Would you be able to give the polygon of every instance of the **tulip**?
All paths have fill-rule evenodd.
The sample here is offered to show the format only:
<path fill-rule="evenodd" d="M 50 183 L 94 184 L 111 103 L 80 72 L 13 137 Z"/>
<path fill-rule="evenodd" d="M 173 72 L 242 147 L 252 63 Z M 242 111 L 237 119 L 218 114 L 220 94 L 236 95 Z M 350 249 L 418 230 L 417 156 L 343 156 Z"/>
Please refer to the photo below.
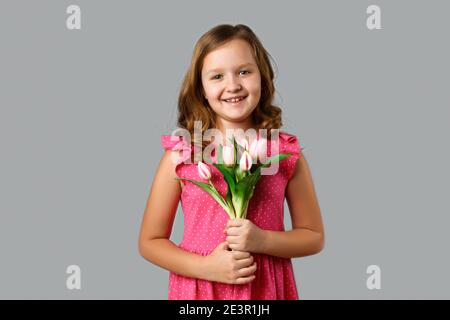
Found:
<path fill-rule="evenodd" d="M 257 148 L 258 144 L 258 140 L 256 138 L 251 144 L 249 150 L 250 154 L 252 158 L 253 159 L 257 159 L 258 157 Z"/>
<path fill-rule="evenodd" d="M 258 158 L 261 163 L 265 160 L 267 160 L 267 140 L 263 138 L 262 138 L 258 140 L 258 145 L 257 150 Z"/>
<path fill-rule="evenodd" d="M 243 173 L 245 171 L 249 171 L 252 165 L 252 157 L 248 151 L 244 151 L 241 157 L 239 165 L 240 165 L 240 169 Z"/>
<path fill-rule="evenodd" d="M 234 159 L 236 155 L 237 141 L 233 140 L 233 146 L 222 146 L 222 160 L 224 164 L 217 163 L 213 164 L 222 174 L 227 184 L 227 193 L 225 199 L 222 195 L 215 187 L 211 180 L 211 173 L 209 167 L 204 162 L 199 161 L 197 166 L 199 174 L 202 178 L 208 180 L 208 183 L 197 181 L 187 178 L 176 178 L 174 179 L 189 181 L 202 189 L 210 195 L 225 211 L 231 219 L 239 218 L 246 219 L 250 199 L 252 198 L 255 187 L 261 176 L 261 170 L 292 155 L 288 153 L 273 155 L 264 163 L 255 165 L 253 172 L 250 171 L 254 157 L 265 161 L 267 145 L 267 139 L 260 139 L 256 142 L 252 142 L 251 150 L 248 150 L 248 140 L 241 139 L 241 145 L 245 148 L 239 161 L 239 166 L 236 165 Z"/>
<path fill-rule="evenodd" d="M 234 147 L 232 146 L 223 146 L 222 151 L 222 155 L 223 161 L 226 166 L 230 166 L 234 165 Z"/>
<path fill-rule="evenodd" d="M 211 179 L 211 173 L 207 165 L 201 161 L 199 161 L 198 164 L 197 168 L 200 176 L 204 179 L 209 180 Z"/>
<path fill-rule="evenodd" d="M 249 146 L 248 141 L 246 138 L 243 138 L 239 140 L 238 144 L 244 148 L 244 150 L 248 150 L 247 151 L 249 150 Z"/>
<path fill-rule="evenodd" d="M 262 163 L 266 158 L 267 144 L 267 140 L 263 138 L 259 139 L 255 139 L 252 143 L 250 147 L 250 155 L 251 155 L 253 159 L 257 159 L 258 160 Z"/>

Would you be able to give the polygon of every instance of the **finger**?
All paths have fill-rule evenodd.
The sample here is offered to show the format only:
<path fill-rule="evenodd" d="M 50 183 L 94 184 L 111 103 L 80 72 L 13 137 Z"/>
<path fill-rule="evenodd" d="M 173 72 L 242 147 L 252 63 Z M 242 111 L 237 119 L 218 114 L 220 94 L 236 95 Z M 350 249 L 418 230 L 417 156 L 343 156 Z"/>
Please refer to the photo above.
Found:
<path fill-rule="evenodd" d="M 240 269 L 245 268 L 251 266 L 254 262 L 254 258 L 252 257 L 248 257 L 250 258 L 242 259 L 237 261 L 236 264 L 237 269 Z"/>
<path fill-rule="evenodd" d="M 229 227 L 226 232 L 228 236 L 235 236 L 240 235 L 239 229 L 240 230 L 238 227 Z"/>
<path fill-rule="evenodd" d="M 256 261 L 254 264 L 249 267 L 243 268 L 237 271 L 239 277 L 246 277 L 251 275 L 256 271 L 257 267 Z"/>
<path fill-rule="evenodd" d="M 257 277 L 254 275 L 252 275 L 248 277 L 243 277 L 237 278 L 234 282 L 234 284 L 245 284 L 249 283 L 255 279 Z"/>
<path fill-rule="evenodd" d="M 229 244 L 237 244 L 239 240 L 239 236 L 228 236 L 227 235 L 226 240 Z"/>
<path fill-rule="evenodd" d="M 237 250 L 242 251 L 242 249 L 239 244 L 235 243 L 229 243 L 228 247 L 232 250 L 235 251 L 233 250 Z"/>
<path fill-rule="evenodd" d="M 234 251 L 233 252 L 233 257 L 235 260 L 239 260 L 244 259 L 251 257 L 251 254 L 248 252 L 236 250 Z"/>
<path fill-rule="evenodd" d="M 228 229 L 230 227 L 237 227 L 241 226 L 244 222 L 244 219 L 230 219 L 227 221 L 227 225 Z"/>

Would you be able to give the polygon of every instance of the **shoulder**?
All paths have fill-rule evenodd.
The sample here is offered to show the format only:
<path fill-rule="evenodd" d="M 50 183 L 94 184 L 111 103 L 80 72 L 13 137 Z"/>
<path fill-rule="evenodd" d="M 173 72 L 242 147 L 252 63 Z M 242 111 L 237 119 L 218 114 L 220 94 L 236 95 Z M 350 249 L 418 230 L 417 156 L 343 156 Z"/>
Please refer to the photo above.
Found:
<path fill-rule="evenodd" d="M 172 179 L 177 176 L 176 175 L 176 170 L 177 162 L 176 162 L 179 157 L 178 152 L 177 151 L 165 150 L 159 161 L 159 163 L 157 167 L 155 177 L 166 179 Z"/>
<path fill-rule="evenodd" d="M 177 181 L 178 175 L 177 173 L 178 169 L 180 156 L 178 151 L 166 150 L 160 159 L 159 163 L 156 170 L 154 177 L 154 185 L 161 186 L 169 192 L 174 191 L 180 191 L 181 181 Z"/>
<path fill-rule="evenodd" d="M 188 147 L 190 147 L 189 146 L 183 136 L 171 135 L 161 135 L 161 144 L 164 150 L 182 150 Z"/>
<path fill-rule="evenodd" d="M 294 143 L 298 142 L 298 140 L 297 136 L 291 133 L 289 133 L 285 131 L 279 131 L 279 138 L 282 142 L 289 143 Z"/>
<path fill-rule="evenodd" d="M 283 131 L 279 132 L 280 153 L 286 153 L 290 155 L 289 157 L 280 162 L 280 166 L 281 170 L 287 179 L 289 180 L 297 173 L 299 169 L 303 164 L 304 160 L 303 155 L 301 151 L 303 149 L 300 145 L 298 137 L 294 134 Z"/>
<path fill-rule="evenodd" d="M 301 150 L 305 149 L 302 147 L 298 138 L 299 137 L 294 134 L 283 131 L 279 131 L 279 137 L 280 149 L 284 152 L 292 153 L 296 154 L 300 154 Z"/>
<path fill-rule="evenodd" d="M 170 135 L 161 135 L 161 144 L 164 151 L 159 163 L 158 172 L 162 174 L 172 178 L 176 176 L 176 169 L 177 165 L 183 161 L 183 152 L 187 149 L 187 145 L 184 140 L 182 136 Z"/>

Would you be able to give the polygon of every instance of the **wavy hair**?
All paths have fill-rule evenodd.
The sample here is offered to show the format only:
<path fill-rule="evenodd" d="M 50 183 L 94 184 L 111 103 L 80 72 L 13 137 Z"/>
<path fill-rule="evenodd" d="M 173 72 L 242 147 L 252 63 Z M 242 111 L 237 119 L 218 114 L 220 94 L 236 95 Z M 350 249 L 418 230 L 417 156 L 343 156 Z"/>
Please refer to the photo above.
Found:
<path fill-rule="evenodd" d="M 247 26 L 242 24 L 238 24 L 234 26 L 229 24 L 222 24 L 214 27 L 199 38 L 194 48 L 190 65 L 182 83 L 178 99 L 178 126 L 189 131 L 192 137 L 194 133 L 194 121 L 201 121 L 202 125 L 202 136 L 207 129 L 216 128 L 216 116 L 203 94 L 201 74 L 204 60 L 207 54 L 226 43 L 235 39 L 240 39 L 244 40 L 251 46 L 253 55 L 260 72 L 261 78 L 261 96 L 258 105 L 252 113 L 252 119 L 257 129 L 267 129 L 267 137 L 271 139 L 271 129 L 279 129 L 282 125 L 281 108 L 272 104 L 275 90 L 273 82 L 274 74 L 269 58 L 273 59 L 265 49 L 260 41 L 253 31 Z M 203 140 L 202 144 L 204 148 L 209 142 Z"/>

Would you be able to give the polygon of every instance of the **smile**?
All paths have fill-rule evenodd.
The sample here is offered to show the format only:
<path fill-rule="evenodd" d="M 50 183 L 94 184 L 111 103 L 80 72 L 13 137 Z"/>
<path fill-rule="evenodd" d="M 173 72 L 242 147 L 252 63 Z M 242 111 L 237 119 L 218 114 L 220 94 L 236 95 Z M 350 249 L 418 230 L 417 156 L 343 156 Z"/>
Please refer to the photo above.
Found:
<path fill-rule="evenodd" d="M 239 104 L 239 103 L 247 98 L 247 96 L 243 97 L 241 97 L 232 99 L 222 100 L 225 102 L 232 105 L 236 105 Z"/>

